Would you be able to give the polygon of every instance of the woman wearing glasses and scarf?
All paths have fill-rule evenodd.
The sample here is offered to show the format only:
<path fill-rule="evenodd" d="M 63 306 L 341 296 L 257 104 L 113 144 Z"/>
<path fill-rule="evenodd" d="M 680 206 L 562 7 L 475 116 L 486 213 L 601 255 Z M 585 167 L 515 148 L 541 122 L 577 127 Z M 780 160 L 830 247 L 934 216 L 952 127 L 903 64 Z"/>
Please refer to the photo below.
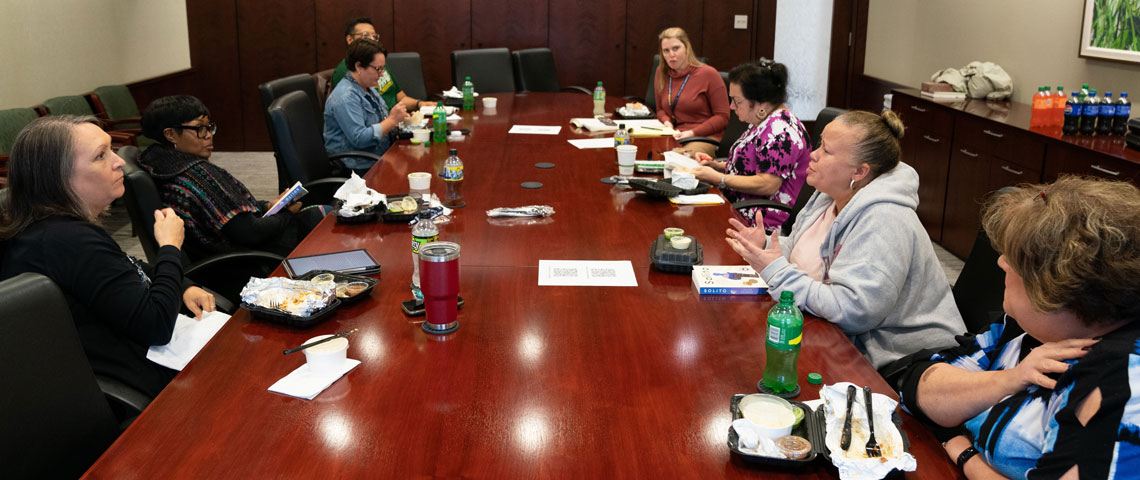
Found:
<path fill-rule="evenodd" d="M 699 180 L 716 185 L 730 202 L 757 199 L 770 199 L 789 206 L 793 205 L 804 183 L 811 152 L 808 135 L 805 127 L 785 105 L 788 74 L 785 65 L 765 59 L 736 66 L 729 74 L 729 92 L 730 104 L 739 120 L 750 125 L 733 145 L 726 161 L 717 161 L 702 153 L 697 153 L 696 158 L 704 166 L 695 173 Z M 766 231 L 778 229 L 789 217 L 789 212 L 751 208 L 740 211 L 747 226 L 752 227 L 761 223 Z"/>
<path fill-rule="evenodd" d="M 186 238 L 183 249 L 191 259 L 243 249 L 264 250 L 286 256 L 321 219 L 325 212 L 319 206 L 301 209 L 301 203 L 293 203 L 272 216 L 262 217 L 268 207 L 267 201 L 257 201 L 243 184 L 222 168 L 208 161 L 213 149 L 213 136 L 217 129 L 206 106 L 196 97 L 180 95 L 158 98 L 146 108 L 141 121 L 144 135 L 159 142 L 143 152 L 139 159 L 140 167 L 150 173 L 158 187 L 161 200 L 178 214 L 185 222 Z"/>

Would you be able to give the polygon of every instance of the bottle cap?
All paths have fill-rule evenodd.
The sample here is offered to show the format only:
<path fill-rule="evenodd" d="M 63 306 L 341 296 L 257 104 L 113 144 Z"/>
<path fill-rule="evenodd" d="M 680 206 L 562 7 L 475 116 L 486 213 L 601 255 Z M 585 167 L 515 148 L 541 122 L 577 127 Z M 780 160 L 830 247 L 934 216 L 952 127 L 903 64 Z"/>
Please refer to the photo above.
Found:
<path fill-rule="evenodd" d="M 602 81 L 598 81 L 597 84 L 599 86 L 603 85 L 603 82 Z"/>
<path fill-rule="evenodd" d="M 453 148 L 449 150 L 449 154 L 453 156 L 457 155 L 457 149 Z"/>
<path fill-rule="evenodd" d="M 807 379 L 809 384 L 815 384 L 817 385 L 822 383 L 822 375 L 818 373 L 813 372 L 808 374 Z"/>
<path fill-rule="evenodd" d="M 470 76 L 466 76 L 465 79 L 466 81 L 470 81 L 471 77 Z"/>
<path fill-rule="evenodd" d="M 785 302 L 790 303 L 794 302 L 794 294 L 791 290 L 786 290 L 781 293 L 780 298 L 780 302 L 783 303 Z"/>

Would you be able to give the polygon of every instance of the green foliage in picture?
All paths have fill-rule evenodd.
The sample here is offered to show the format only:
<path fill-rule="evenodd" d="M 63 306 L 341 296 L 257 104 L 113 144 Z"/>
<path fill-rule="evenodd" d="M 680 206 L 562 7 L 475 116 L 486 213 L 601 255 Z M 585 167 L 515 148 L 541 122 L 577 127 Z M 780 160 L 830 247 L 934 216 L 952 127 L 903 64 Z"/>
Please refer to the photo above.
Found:
<path fill-rule="evenodd" d="M 1140 52 L 1140 0 L 1096 0 L 1093 11 L 1093 19 L 1091 27 L 1092 40 L 1091 45 L 1095 47 Z"/>

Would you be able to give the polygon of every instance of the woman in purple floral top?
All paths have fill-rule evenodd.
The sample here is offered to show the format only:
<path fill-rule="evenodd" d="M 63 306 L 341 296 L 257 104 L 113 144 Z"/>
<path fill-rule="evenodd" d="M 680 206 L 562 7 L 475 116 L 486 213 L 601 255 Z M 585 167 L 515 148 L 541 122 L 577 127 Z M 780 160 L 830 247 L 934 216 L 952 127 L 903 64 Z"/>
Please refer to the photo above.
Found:
<path fill-rule="evenodd" d="M 785 105 L 788 73 L 785 65 L 764 59 L 735 67 L 729 74 L 730 105 L 739 119 L 751 125 L 732 146 L 727 161 L 717 161 L 704 154 L 696 154 L 703 167 L 696 173 L 697 179 L 716 185 L 730 202 L 754 199 L 768 199 L 792 206 L 804 183 L 811 149 L 806 129 Z M 754 226 L 761 218 L 766 231 L 778 229 L 790 215 L 780 210 L 753 208 L 740 211 L 748 226 Z"/>

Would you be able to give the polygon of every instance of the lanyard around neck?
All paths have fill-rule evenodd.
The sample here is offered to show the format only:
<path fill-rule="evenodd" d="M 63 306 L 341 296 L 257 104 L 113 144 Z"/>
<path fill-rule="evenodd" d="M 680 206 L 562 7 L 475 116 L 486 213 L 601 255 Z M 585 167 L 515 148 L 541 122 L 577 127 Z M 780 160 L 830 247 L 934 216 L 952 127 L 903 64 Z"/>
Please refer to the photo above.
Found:
<path fill-rule="evenodd" d="M 671 116 L 673 120 L 673 123 L 676 123 L 676 116 L 675 114 L 676 106 L 683 91 L 692 73 L 686 75 L 675 96 L 673 96 L 672 91 L 673 78 L 670 75 L 669 82 L 669 87 L 668 91 L 667 102 L 671 109 Z"/>

